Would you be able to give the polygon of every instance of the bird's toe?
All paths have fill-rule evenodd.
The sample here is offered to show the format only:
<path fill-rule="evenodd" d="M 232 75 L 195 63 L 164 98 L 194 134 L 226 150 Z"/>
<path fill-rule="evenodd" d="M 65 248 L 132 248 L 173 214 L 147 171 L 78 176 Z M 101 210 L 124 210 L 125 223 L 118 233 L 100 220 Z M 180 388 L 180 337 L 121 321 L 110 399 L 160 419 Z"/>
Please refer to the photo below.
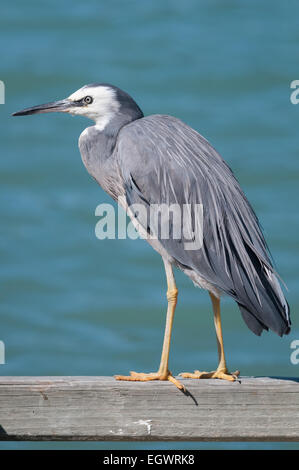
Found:
<path fill-rule="evenodd" d="M 117 380 L 132 381 L 149 381 L 153 380 L 168 381 L 172 382 L 178 389 L 185 391 L 185 386 L 168 371 L 165 375 L 159 372 L 151 373 L 139 373 L 132 371 L 131 371 L 129 376 L 120 375 L 116 375 L 113 377 Z"/>
<path fill-rule="evenodd" d="M 234 373 L 230 373 L 225 369 L 217 369 L 216 371 L 206 372 L 202 372 L 198 370 L 196 370 L 192 373 L 187 372 L 181 373 L 179 375 L 184 378 L 199 379 L 211 379 L 209 378 L 227 380 L 232 382 L 238 380 L 238 377 L 240 373 L 239 371 L 235 371 Z"/>

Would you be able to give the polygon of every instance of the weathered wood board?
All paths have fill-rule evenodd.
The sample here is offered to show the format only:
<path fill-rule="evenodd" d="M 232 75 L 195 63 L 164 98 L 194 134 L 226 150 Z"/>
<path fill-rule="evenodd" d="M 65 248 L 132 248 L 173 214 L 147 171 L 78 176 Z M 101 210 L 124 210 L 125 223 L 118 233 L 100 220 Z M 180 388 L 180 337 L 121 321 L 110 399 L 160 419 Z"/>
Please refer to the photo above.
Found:
<path fill-rule="evenodd" d="M 169 382 L 127 382 L 117 381 L 111 377 L 0 377 L 0 440 L 49 440 L 148 441 L 299 441 L 299 378 L 241 378 L 241 382 L 230 383 L 222 380 L 182 380 L 190 394 L 184 394 Z"/>

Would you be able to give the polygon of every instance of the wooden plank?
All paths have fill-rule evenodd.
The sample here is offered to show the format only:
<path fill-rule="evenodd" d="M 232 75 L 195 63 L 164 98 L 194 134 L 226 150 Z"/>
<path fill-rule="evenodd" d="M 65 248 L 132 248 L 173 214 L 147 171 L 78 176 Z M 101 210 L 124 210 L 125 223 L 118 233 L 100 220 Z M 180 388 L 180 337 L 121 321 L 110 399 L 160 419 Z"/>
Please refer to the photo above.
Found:
<path fill-rule="evenodd" d="M 241 378 L 241 382 L 231 383 L 219 380 L 194 380 L 186 379 L 182 381 L 187 387 L 189 394 L 185 395 L 169 382 L 118 382 L 111 377 L 0 377 L 0 440 L 48 440 L 157 441 L 299 441 L 299 379 L 291 378 Z"/>

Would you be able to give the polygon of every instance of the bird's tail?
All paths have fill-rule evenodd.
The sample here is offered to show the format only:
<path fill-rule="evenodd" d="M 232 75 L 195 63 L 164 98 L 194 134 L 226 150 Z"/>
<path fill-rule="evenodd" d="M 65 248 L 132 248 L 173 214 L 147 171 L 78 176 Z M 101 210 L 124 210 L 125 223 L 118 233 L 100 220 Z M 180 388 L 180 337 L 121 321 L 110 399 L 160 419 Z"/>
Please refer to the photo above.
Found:
<path fill-rule="evenodd" d="M 275 271 L 270 266 L 266 267 L 260 260 L 258 256 L 250 249 L 250 257 L 252 262 L 255 266 L 255 270 L 257 275 L 257 281 L 255 284 L 255 291 L 253 294 L 252 289 L 247 290 L 246 300 L 238 299 L 237 302 L 244 320 L 247 325 L 255 334 L 260 335 L 264 329 L 266 330 L 270 329 L 281 336 L 290 332 L 291 321 L 290 318 L 290 311 L 288 303 L 283 293 Z"/>

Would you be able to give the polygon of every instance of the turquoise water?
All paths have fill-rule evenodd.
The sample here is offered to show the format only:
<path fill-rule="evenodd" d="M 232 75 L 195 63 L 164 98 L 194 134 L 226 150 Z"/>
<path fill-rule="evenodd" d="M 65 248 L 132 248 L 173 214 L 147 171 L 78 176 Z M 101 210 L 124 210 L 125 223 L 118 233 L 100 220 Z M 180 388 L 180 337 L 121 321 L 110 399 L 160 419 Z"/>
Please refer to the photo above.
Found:
<path fill-rule="evenodd" d="M 98 240 L 94 233 L 96 219 L 94 212 L 97 204 L 111 201 L 84 170 L 77 145 L 78 134 L 90 123 L 84 119 L 55 114 L 11 119 L 10 113 L 24 107 L 63 98 L 86 83 L 102 81 L 115 84 L 132 94 L 145 114 L 166 113 L 179 117 L 204 135 L 230 164 L 259 216 L 279 271 L 289 288 L 288 299 L 291 306 L 293 325 L 292 334 L 282 339 L 268 332 L 259 338 L 251 333 L 241 319 L 237 306 L 228 298 L 223 303 L 223 320 L 227 360 L 232 371 L 239 367 L 243 375 L 299 376 L 299 365 L 290 364 L 290 341 L 299 338 L 298 313 L 298 179 L 299 175 L 298 130 L 299 107 L 290 103 L 290 82 L 298 78 L 298 5 L 295 1 L 275 2 L 253 0 L 249 2 L 227 1 L 104 2 L 90 1 L 39 2 L 31 0 L 25 2 L 3 2 L 0 16 L 1 76 L 6 85 L 6 105 L 0 105 L 1 289 L 0 299 L 1 321 L 0 338 L 6 345 L 6 365 L 0 365 L 1 375 L 100 375 L 155 370 L 159 364 L 166 305 L 164 271 L 160 257 L 142 240 Z M 177 279 L 180 292 L 174 327 L 170 366 L 173 373 L 198 368 L 209 370 L 215 367 L 217 357 L 210 301 L 206 292 L 195 289 L 188 279 L 178 272 Z M 107 448 L 109 444 L 52 443 L 50 447 L 65 448 L 82 447 Z M 0 448 L 36 448 L 42 444 L 2 443 Z M 178 444 L 176 448 L 206 448 L 209 444 Z M 135 448 L 138 444 L 110 444 L 111 448 Z M 176 447 L 175 443 L 143 445 L 138 447 Z M 233 444 L 210 444 L 216 448 L 231 448 Z M 289 444 L 268 444 L 268 447 L 283 448 Z"/>

